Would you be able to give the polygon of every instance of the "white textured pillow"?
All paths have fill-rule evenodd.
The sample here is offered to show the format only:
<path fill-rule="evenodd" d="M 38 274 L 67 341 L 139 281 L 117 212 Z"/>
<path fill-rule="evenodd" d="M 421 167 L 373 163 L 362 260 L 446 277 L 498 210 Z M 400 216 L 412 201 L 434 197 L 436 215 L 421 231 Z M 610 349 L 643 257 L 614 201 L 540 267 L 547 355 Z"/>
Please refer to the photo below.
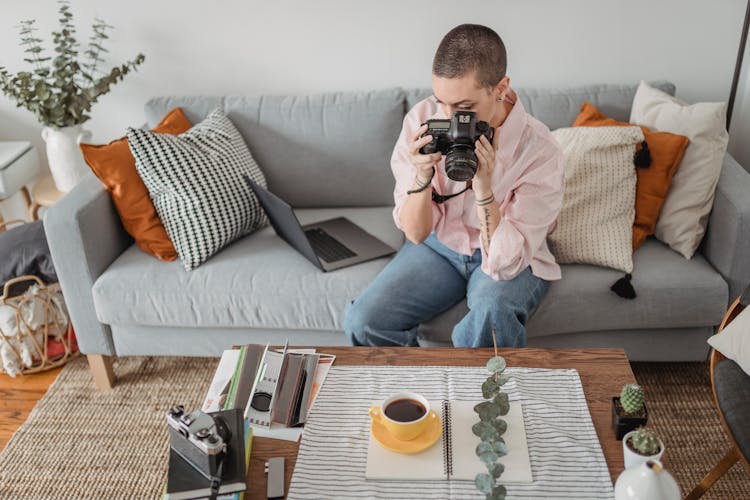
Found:
<path fill-rule="evenodd" d="M 657 89 L 653 88 L 641 81 L 634 98 L 629 122 L 657 130 L 687 136 L 690 142 L 674 176 L 655 228 L 655 236 L 688 259 L 693 256 L 704 235 L 729 138 L 726 128 L 726 103 L 698 103 L 690 105 Z"/>
<path fill-rule="evenodd" d="M 583 263 L 609 267 L 629 273 L 633 270 L 632 249 L 632 229 L 635 213 L 635 199 L 636 177 L 634 162 L 635 146 L 645 139 L 640 127 L 611 126 L 607 127 L 578 127 L 557 129 L 552 133 L 561 146 L 565 157 L 565 189 L 562 207 L 555 230 L 548 238 L 551 250 L 559 263 Z"/>
<path fill-rule="evenodd" d="M 738 315 L 719 333 L 708 338 L 708 343 L 723 355 L 737 363 L 746 374 L 750 375 L 750 307 L 747 307 Z"/>
<path fill-rule="evenodd" d="M 192 270 L 204 262 L 226 245 L 266 224 L 266 216 L 253 192 L 242 178 L 246 175 L 266 187 L 265 177 L 251 155 L 240 133 L 220 110 L 214 110 L 208 117 L 185 133 L 177 136 L 130 128 L 127 135 L 129 146 L 135 158 L 137 171 L 143 180 L 159 216 L 186 270 Z"/>

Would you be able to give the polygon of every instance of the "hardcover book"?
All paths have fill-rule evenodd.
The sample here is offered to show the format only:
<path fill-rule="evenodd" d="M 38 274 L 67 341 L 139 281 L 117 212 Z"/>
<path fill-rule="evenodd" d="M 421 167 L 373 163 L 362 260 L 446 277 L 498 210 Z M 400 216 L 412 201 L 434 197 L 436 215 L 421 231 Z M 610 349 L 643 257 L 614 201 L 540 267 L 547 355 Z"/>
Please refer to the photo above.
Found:
<path fill-rule="evenodd" d="M 228 410 L 214 413 L 224 418 L 231 433 L 223 466 L 221 484 L 219 488 L 220 495 L 246 491 L 247 458 L 250 453 L 252 438 L 252 430 L 247 427 L 240 410 Z M 164 496 L 165 500 L 175 500 L 192 499 L 209 497 L 211 492 L 211 481 L 191 464 L 170 447 L 168 477 L 166 492 Z"/>

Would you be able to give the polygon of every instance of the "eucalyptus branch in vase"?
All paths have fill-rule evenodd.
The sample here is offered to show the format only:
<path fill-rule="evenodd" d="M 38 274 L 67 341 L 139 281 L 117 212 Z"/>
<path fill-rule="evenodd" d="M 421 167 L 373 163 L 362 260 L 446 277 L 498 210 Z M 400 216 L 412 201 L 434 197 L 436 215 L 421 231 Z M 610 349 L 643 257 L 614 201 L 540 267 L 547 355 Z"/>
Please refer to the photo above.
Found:
<path fill-rule="evenodd" d="M 68 1 L 59 1 L 59 31 L 52 31 L 55 58 L 45 56 L 41 44 L 42 40 L 36 36 L 35 20 L 21 21 L 20 28 L 21 45 L 28 56 L 23 60 L 33 66 L 33 71 L 22 71 L 13 75 L 0 65 L 0 90 L 9 97 L 15 100 L 18 106 L 28 108 L 43 125 L 60 128 L 80 124 L 90 119 L 88 113 L 99 97 L 109 92 L 112 86 L 121 80 L 144 61 L 145 57 L 140 53 L 133 60 L 112 68 L 108 73 L 97 77 L 95 73 L 98 63 L 104 62 L 100 55 L 107 50 L 102 46 L 108 38 L 107 31 L 113 28 L 98 18 L 92 26 L 93 31 L 85 54 L 88 58 L 88 62 L 81 64 L 78 59 L 79 52 L 72 12 Z"/>
<path fill-rule="evenodd" d="M 20 42 L 26 56 L 24 60 L 32 69 L 13 74 L 0 64 L 0 91 L 16 102 L 16 106 L 28 109 L 44 127 L 42 135 L 47 145 L 47 155 L 52 175 L 58 190 L 67 191 L 72 188 L 87 169 L 78 149 L 78 143 L 90 137 L 89 132 L 82 129 L 81 125 L 89 119 L 92 106 L 115 85 L 144 62 L 145 57 L 140 53 L 133 59 L 100 74 L 98 70 L 100 64 L 105 62 L 102 55 L 108 51 L 104 48 L 111 26 L 99 19 L 95 19 L 87 49 L 79 57 L 79 48 L 69 0 L 59 0 L 59 29 L 51 32 L 55 57 L 47 56 L 42 45 L 43 39 L 36 37 L 35 20 L 22 21 L 19 28 Z"/>
<path fill-rule="evenodd" d="M 502 387 L 509 379 L 509 375 L 503 373 L 506 367 L 506 360 L 497 354 L 496 332 L 493 327 L 493 339 L 495 354 L 488 362 L 486 366 L 491 374 L 482 385 L 482 393 L 485 400 L 474 407 L 474 411 L 478 414 L 480 421 L 473 426 L 471 431 L 482 440 L 476 448 L 476 453 L 485 465 L 488 473 L 479 473 L 475 478 L 475 486 L 486 495 L 486 500 L 505 500 L 506 488 L 497 482 L 504 471 L 504 465 L 499 462 L 499 458 L 506 455 L 508 451 L 507 445 L 502 435 L 507 431 L 507 423 L 502 417 L 509 412 L 509 401 L 507 393 L 502 391 Z"/>

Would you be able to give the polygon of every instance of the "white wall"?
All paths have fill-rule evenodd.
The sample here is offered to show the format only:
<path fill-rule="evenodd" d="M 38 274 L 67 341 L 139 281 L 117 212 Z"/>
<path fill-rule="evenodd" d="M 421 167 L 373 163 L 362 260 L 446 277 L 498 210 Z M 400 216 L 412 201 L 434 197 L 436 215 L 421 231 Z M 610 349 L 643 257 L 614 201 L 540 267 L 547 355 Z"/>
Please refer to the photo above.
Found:
<path fill-rule="evenodd" d="M 745 48 L 744 56 L 742 66 L 733 113 L 730 126 L 730 141 L 728 150 L 746 170 L 750 171 L 750 136 L 750 43 L 748 43 Z M 736 58 L 737 48 L 735 48 L 735 56 Z"/>
<path fill-rule="evenodd" d="M 92 17 L 99 16 L 116 27 L 108 46 L 110 67 L 143 52 L 147 62 L 96 103 L 88 126 L 98 143 L 122 136 L 127 126 L 143 124 L 142 106 L 150 96 L 176 94 L 216 94 L 311 93 L 340 90 L 361 90 L 394 86 L 429 87 L 432 55 L 441 37 L 452 27 L 465 21 L 486 24 L 501 33 L 509 52 L 508 73 L 516 87 L 548 87 L 598 83 L 636 83 L 641 79 L 667 79 L 676 83 L 678 95 L 687 100 L 727 100 L 745 7 L 745 0 L 710 2 L 703 0 L 477 0 L 466 1 L 388 0 L 282 0 L 270 1 L 140 0 L 118 1 L 74 0 L 73 10 L 81 41 L 88 39 Z M 14 72 L 26 68 L 15 27 L 20 19 L 36 18 L 42 38 L 49 39 L 49 31 L 56 27 L 57 5 L 52 0 L 0 1 L 0 63 Z M 39 135 L 41 128 L 32 115 L 0 95 L 0 140 L 32 140 L 43 153 L 44 145 Z M 15 212 L 21 204 L 15 198 L 0 204 L 0 210 Z M 735 121 L 740 128 L 741 111 L 735 110 Z M 750 95 L 750 82 L 744 81 L 743 91 Z M 750 96 L 742 104 L 750 109 Z"/>

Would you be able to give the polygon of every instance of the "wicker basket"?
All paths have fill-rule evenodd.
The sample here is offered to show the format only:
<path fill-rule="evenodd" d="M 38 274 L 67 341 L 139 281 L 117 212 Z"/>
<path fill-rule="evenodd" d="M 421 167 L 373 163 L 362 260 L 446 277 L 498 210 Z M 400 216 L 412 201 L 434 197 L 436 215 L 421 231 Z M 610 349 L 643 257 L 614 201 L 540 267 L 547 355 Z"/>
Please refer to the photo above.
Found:
<path fill-rule="evenodd" d="M 40 372 L 59 367 L 72 358 L 80 354 L 74 344 L 74 334 L 67 312 L 62 304 L 52 299 L 60 291 L 59 284 L 46 285 L 37 276 L 21 276 L 8 281 L 3 288 L 3 294 L 0 298 L 0 307 L 6 316 L 15 315 L 16 327 L 13 332 L 4 331 L 0 322 L 0 349 L 4 350 L 6 355 L 16 359 L 20 366 L 19 374 L 28 374 Z M 38 285 L 39 291 L 35 297 L 29 297 L 23 294 L 14 296 L 10 295 L 15 285 L 23 284 Z M 24 317 L 23 312 L 32 307 L 43 307 L 43 320 L 34 323 L 35 327 L 30 326 Z M 25 366 L 20 346 L 24 342 L 32 359 L 31 366 Z M 54 339 L 63 349 L 51 356 L 48 349 Z M 7 373 L 1 364 L 0 372 Z"/>

